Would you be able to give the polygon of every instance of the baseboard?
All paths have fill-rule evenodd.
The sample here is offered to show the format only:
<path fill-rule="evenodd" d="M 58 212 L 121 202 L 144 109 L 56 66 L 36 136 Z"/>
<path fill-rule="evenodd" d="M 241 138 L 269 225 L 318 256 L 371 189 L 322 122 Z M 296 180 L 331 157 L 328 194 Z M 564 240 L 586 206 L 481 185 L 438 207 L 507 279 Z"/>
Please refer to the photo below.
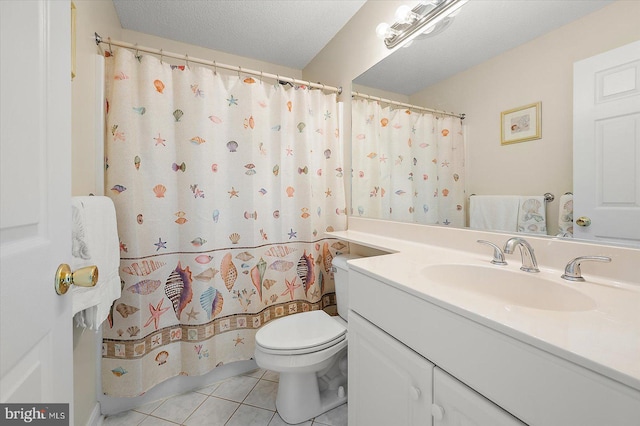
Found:
<path fill-rule="evenodd" d="M 89 419 L 87 422 L 86 426 L 102 426 L 104 418 L 105 417 L 101 414 L 100 405 L 99 403 L 96 403 Z"/>
<path fill-rule="evenodd" d="M 254 360 L 247 360 L 233 362 L 217 367 L 211 371 L 203 375 L 197 376 L 179 376 L 173 377 L 155 386 L 140 396 L 127 398 L 123 397 L 113 397 L 102 394 L 102 389 L 98 391 L 98 401 L 102 414 L 106 416 L 114 415 L 122 412 L 137 408 L 148 403 L 205 387 L 211 384 L 234 376 L 241 375 L 258 368 Z"/>

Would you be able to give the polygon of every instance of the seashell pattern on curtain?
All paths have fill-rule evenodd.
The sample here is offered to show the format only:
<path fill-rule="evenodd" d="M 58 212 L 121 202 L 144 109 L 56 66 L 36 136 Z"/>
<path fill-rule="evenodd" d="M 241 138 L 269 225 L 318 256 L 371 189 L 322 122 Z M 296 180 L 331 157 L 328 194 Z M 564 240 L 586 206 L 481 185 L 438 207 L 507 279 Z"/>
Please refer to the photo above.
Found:
<path fill-rule="evenodd" d="M 457 227 L 465 227 L 465 188 L 464 137 L 461 119 L 449 116 L 439 116 L 381 104 L 376 101 L 355 98 L 352 102 L 352 152 L 353 174 L 352 184 L 353 202 L 353 214 L 364 217 L 427 224 L 438 224 Z"/>
<path fill-rule="evenodd" d="M 348 248 L 342 243 L 325 235 L 325 231 L 346 229 L 342 147 L 338 127 L 336 96 L 303 87 L 284 87 L 234 75 L 222 75 L 204 67 L 171 66 L 152 56 L 137 56 L 122 48 L 106 59 L 106 189 L 116 205 L 121 255 L 122 298 L 116 301 L 103 328 L 102 363 L 103 393 L 114 396 L 137 396 L 172 376 L 205 374 L 220 364 L 253 358 L 255 333 L 260 326 L 277 317 L 315 309 L 335 310 L 335 296 L 331 265 L 332 257 Z"/>

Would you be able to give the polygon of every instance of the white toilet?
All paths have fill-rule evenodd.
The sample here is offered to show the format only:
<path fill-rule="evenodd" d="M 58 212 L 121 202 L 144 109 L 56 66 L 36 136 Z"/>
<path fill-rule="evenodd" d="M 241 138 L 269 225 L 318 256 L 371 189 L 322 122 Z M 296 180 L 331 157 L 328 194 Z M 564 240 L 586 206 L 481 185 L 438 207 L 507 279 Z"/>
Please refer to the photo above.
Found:
<path fill-rule="evenodd" d="M 279 415 L 285 422 L 293 424 L 305 421 L 345 403 L 347 399 L 347 349 L 348 275 L 347 260 L 359 257 L 349 254 L 336 256 L 332 261 L 335 283 L 337 304 L 339 316 L 332 317 L 322 310 L 311 311 L 292 315 L 272 321 L 260 329 L 256 334 L 255 361 L 259 367 L 279 373 L 279 385 L 276 400 L 276 405 Z"/>

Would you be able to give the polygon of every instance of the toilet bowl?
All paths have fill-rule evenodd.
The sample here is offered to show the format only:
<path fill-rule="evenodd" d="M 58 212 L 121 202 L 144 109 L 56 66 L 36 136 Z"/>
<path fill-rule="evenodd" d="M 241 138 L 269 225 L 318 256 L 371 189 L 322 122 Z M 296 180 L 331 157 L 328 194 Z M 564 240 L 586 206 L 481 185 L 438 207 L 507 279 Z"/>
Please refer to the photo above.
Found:
<path fill-rule="evenodd" d="M 347 350 L 348 276 L 347 261 L 358 256 L 346 254 L 335 257 L 332 262 L 336 289 L 336 297 L 339 316 L 334 317 L 321 310 L 305 312 L 277 319 L 262 327 L 256 334 L 255 361 L 259 367 L 279 373 L 279 382 L 276 400 L 276 407 L 281 418 L 288 423 L 301 423 L 347 402 Z"/>

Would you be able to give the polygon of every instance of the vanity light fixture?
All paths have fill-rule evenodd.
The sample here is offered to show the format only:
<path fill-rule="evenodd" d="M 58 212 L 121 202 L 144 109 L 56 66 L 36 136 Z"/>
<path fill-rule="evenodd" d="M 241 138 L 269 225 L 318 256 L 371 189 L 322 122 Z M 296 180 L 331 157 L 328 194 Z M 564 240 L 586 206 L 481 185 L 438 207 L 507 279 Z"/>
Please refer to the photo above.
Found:
<path fill-rule="evenodd" d="M 396 12 L 395 16 L 397 21 L 391 25 L 384 23 L 379 24 L 376 29 L 376 33 L 379 38 L 383 39 L 387 48 L 392 49 L 404 42 L 406 46 L 415 38 L 421 35 L 434 35 L 445 29 L 451 22 L 453 15 L 469 0 L 436 0 L 432 1 L 422 1 L 412 9 L 405 5 L 399 7 Z"/>

